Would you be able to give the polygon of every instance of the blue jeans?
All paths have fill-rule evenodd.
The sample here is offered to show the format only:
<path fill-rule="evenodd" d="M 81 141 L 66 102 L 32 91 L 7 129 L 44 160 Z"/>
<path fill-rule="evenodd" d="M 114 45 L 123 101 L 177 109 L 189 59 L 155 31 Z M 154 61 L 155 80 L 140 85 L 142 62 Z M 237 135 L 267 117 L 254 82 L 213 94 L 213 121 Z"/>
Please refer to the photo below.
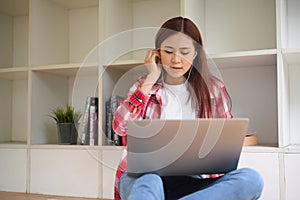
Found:
<path fill-rule="evenodd" d="M 153 174 L 146 174 L 137 178 L 129 176 L 125 173 L 121 176 L 118 188 L 122 200 L 161 200 L 165 199 L 196 200 L 218 200 L 222 199 L 231 200 L 254 200 L 260 197 L 263 187 L 263 181 L 260 175 L 252 169 L 248 168 L 242 168 L 228 173 L 221 177 L 216 179 L 201 179 L 188 176 L 163 177 Z"/>

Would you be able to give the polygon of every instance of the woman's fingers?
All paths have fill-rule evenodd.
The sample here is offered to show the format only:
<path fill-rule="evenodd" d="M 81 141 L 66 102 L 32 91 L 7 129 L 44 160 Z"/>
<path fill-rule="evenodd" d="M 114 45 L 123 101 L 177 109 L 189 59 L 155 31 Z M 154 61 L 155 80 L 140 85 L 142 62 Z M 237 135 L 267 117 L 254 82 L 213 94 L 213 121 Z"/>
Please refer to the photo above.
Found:
<path fill-rule="evenodd" d="M 153 49 L 155 50 L 151 50 L 147 51 L 145 58 L 144 63 L 146 66 L 149 74 L 156 75 L 154 76 L 159 76 L 161 72 L 161 66 L 156 63 L 160 63 L 160 53 L 159 49 Z"/>
<path fill-rule="evenodd" d="M 153 49 L 155 50 L 151 50 L 147 51 L 147 52 L 144 62 L 146 63 L 144 64 L 152 63 L 156 63 L 157 60 L 160 60 L 160 54 L 159 49 Z"/>

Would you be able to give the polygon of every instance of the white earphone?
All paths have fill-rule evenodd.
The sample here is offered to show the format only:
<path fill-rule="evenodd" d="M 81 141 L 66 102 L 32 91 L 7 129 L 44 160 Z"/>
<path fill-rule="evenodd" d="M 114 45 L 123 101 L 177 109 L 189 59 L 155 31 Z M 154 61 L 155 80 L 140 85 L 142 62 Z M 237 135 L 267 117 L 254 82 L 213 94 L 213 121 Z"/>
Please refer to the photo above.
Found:
<path fill-rule="evenodd" d="M 194 60 L 197 55 L 197 51 L 196 51 L 194 56 L 193 58 Z"/>

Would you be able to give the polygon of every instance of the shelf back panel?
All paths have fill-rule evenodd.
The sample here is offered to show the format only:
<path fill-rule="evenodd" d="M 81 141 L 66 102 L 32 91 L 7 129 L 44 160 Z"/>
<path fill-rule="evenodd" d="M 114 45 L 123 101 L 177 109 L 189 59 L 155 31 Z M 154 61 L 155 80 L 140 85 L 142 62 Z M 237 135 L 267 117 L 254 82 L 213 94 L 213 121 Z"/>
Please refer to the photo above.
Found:
<path fill-rule="evenodd" d="M 277 83 L 276 66 L 256 66 L 252 67 L 220 69 L 225 84 L 232 100 L 232 113 L 234 117 L 246 117 L 250 118 L 250 122 L 248 130 L 248 134 L 256 133 L 258 137 L 259 143 L 269 145 L 278 144 L 277 115 Z"/>

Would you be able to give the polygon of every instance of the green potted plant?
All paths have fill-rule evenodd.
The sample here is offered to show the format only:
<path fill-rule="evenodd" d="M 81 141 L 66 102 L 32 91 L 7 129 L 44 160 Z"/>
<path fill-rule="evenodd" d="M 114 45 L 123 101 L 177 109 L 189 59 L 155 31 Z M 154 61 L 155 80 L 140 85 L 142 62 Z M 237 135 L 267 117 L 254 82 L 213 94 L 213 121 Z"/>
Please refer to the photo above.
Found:
<path fill-rule="evenodd" d="M 75 111 L 74 107 L 68 104 L 67 103 L 65 107 L 58 107 L 52 110 L 50 117 L 54 119 L 57 125 L 58 137 L 58 143 L 61 144 L 77 144 L 78 132 L 77 128 L 78 128 L 80 119 L 82 114 L 78 111 Z"/>

